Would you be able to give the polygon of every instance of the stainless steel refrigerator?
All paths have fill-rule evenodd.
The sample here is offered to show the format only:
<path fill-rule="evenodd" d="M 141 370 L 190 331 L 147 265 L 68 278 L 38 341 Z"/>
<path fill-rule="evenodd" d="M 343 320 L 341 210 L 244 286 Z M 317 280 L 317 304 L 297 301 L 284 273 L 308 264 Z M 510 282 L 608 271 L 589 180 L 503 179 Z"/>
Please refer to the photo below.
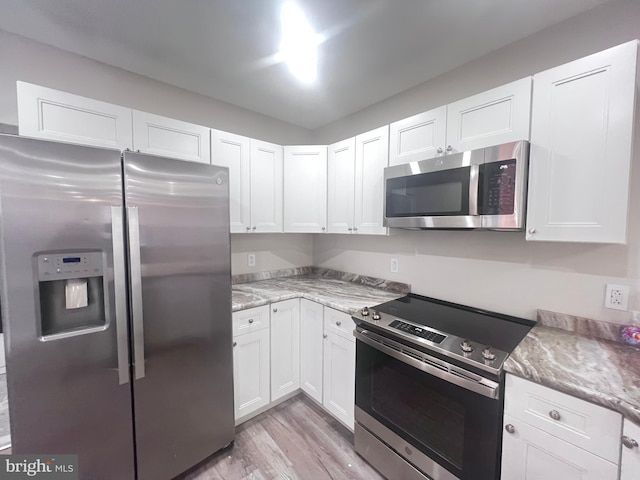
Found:
<path fill-rule="evenodd" d="M 172 478 L 234 441 L 228 172 L 226 168 L 135 153 L 0 135 L 0 202 L 1 308 L 6 347 L 8 388 L 13 453 L 78 454 L 80 478 L 112 480 L 159 480 Z"/>

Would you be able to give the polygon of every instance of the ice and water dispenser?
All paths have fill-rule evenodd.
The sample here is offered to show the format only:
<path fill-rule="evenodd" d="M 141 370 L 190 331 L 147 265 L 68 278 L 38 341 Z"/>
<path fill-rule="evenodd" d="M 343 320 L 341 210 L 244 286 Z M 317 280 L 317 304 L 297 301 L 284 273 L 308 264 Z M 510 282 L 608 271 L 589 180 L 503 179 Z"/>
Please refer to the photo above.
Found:
<path fill-rule="evenodd" d="M 68 333 L 73 334 L 83 333 L 87 329 L 93 330 L 105 326 L 107 316 L 105 311 L 106 283 L 105 275 L 106 269 L 103 251 L 84 251 L 82 252 L 61 252 L 41 253 L 37 255 L 37 273 L 40 310 L 39 333 L 41 337 Z"/>

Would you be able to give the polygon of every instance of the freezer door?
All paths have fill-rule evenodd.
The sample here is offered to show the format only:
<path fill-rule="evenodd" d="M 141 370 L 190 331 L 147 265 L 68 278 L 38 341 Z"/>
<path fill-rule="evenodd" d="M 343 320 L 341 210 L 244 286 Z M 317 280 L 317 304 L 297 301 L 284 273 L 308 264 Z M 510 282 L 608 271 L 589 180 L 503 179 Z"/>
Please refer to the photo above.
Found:
<path fill-rule="evenodd" d="M 230 443 L 234 437 L 233 400 L 229 214 L 228 201 L 228 168 L 126 152 L 124 158 L 126 212 L 128 225 L 134 368 L 133 392 L 138 480 L 171 479 Z"/>
<path fill-rule="evenodd" d="M 2 272 L 0 289 L 7 360 L 7 378 L 13 452 L 21 454 L 79 454 L 79 478 L 111 479 L 134 479 L 132 415 L 126 323 L 125 265 L 123 260 L 122 183 L 120 152 L 13 136 L 0 136 L 0 232 Z M 122 259 L 114 266 L 114 257 Z"/>

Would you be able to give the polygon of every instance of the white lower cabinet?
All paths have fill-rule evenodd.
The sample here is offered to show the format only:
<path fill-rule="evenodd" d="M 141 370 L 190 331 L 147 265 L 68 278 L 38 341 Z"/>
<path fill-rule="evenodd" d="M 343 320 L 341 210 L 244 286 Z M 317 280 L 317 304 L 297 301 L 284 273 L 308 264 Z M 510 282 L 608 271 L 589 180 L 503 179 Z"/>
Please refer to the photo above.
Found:
<path fill-rule="evenodd" d="M 618 413 L 532 382 L 507 374 L 505 392 L 505 406 L 501 479 L 506 480 L 614 480 L 618 479 L 620 458 L 620 441 L 622 430 L 622 416 Z"/>
<path fill-rule="evenodd" d="M 353 335 L 354 323 L 350 315 L 302 298 L 301 303 L 301 330 L 300 382 L 303 392 L 321 404 L 336 418 L 353 431 L 354 424 L 355 382 L 355 339 Z"/>
<path fill-rule="evenodd" d="M 271 401 L 274 401 L 300 388 L 300 300 L 296 298 L 271 304 L 271 326 L 270 330 L 271 344 Z"/>
<path fill-rule="evenodd" d="M 242 422 L 266 409 L 274 402 L 299 389 L 300 323 L 298 298 L 238 311 L 233 313 L 233 355 L 235 420 Z"/>
<path fill-rule="evenodd" d="M 623 429 L 621 464 L 621 475 L 620 480 L 637 480 L 640 476 L 640 426 L 636 425 L 625 418 Z"/>
<path fill-rule="evenodd" d="M 504 414 L 505 428 L 513 429 L 513 433 L 505 432 L 502 453 L 502 470 L 501 479 L 506 480 L 616 480 L 618 476 L 618 465 L 601 458 L 524 422 Z"/>
<path fill-rule="evenodd" d="M 300 386 L 305 393 L 319 403 L 322 403 L 323 395 L 323 338 L 324 326 L 323 313 L 324 307 L 317 303 L 301 298 L 300 303 Z"/>
<path fill-rule="evenodd" d="M 234 403 L 235 401 L 234 412 L 236 420 L 249 414 L 269 404 L 270 400 L 270 373 L 269 362 L 270 344 L 268 327 L 263 329 L 239 335 L 234 336 L 233 343 Z"/>
<path fill-rule="evenodd" d="M 338 419 L 353 431 L 354 425 L 355 379 L 355 341 L 348 340 L 335 333 L 325 331 L 323 359 L 323 406 Z"/>

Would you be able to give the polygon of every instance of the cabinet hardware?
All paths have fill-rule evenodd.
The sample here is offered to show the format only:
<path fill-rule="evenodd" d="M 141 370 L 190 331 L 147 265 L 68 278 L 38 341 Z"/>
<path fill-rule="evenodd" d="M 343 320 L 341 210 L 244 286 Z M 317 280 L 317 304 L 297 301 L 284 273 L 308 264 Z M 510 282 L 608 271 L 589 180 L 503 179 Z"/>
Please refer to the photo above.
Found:
<path fill-rule="evenodd" d="M 511 424 L 507 424 L 506 426 L 505 424 L 505 429 L 508 433 L 512 434 L 515 433 L 515 427 Z"/>
<path fill-rule="evenodd" d="M 341 321 L 336 321 L 336 325 L 339 326 L 341 325 Z"/>
<path fill-rule="evenodd" d="M 237 342 L 234 341 L 232 345 L 234 346 L 232 347 L 236 347 L 237 346 Z"/>
<path fill-rule="evenodd" d="M 277 308 L 273 308 L 273 312 L 275 313 L 279 310 Z"/>
<path fill-rule="evenodd" d="M 557 421 L 558 421 L 562 418 L 561 417 L 560 413 L 556 410 L 552 410 L 549 412 L 549 416 L 553 419 Z"/>
<path fill-rule="evenodd" d="M 248 318 L 248 323 L 251 324 L 255 321 L 253 320 L 255 319 L 251 318 L 249 320 Z"/>
<path fill-rule="evenodd" d="M 630 449 L 637 448 L 638 446 L 638 442 L 634 439 L 625 436 L 622 437 L 622 442 L 625 447 Z"/>

